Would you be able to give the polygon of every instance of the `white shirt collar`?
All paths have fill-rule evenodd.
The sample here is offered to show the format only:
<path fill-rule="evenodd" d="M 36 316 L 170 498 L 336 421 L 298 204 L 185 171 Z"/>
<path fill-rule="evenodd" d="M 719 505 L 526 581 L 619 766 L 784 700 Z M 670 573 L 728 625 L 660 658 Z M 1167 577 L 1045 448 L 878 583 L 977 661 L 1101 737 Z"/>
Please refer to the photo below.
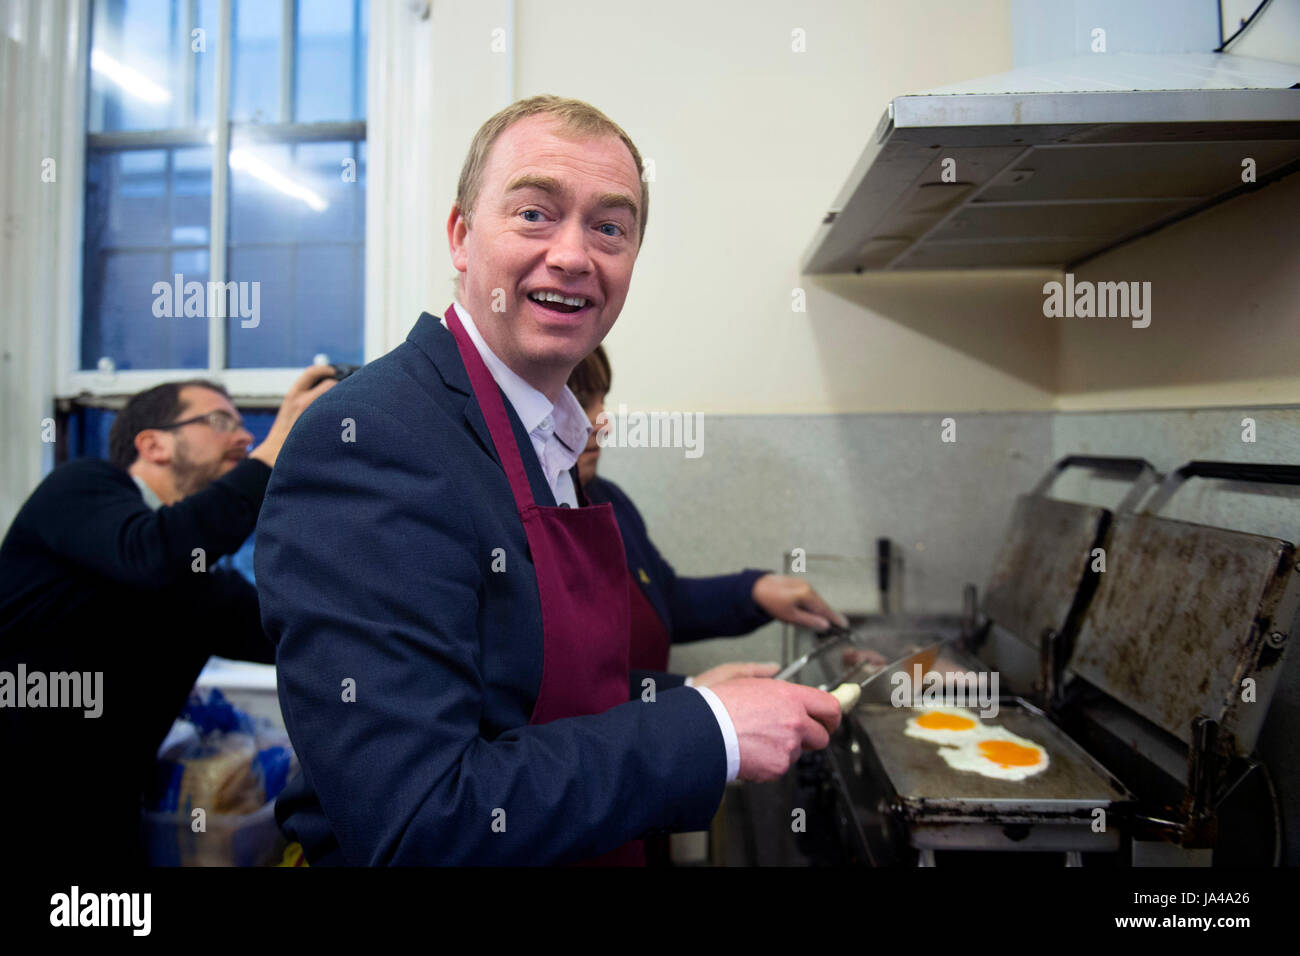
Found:
<path fill-rule="evenodd" d="M 585 446 L 592 427 L 582 406 L 566 385 L 561 394 L 558 405 L 553 404 L 546 396 L 523 379 L 494 354 L 480 334 L 467 310 L 458 302 L 452 302 L 458 316 L 492 376 L 510 401 L 526 431 L 531 434 L 540 427 L 545 431 L 551 431 L 572 454 L 574 463 Z M 441 324 L 446 325 L 445 316 Z"/>
<path fill-rule="evenodd" d="M 152 510 L 156 511 L 162 507 L 163 503 L 161 499 L 145 481 L 135 474 L 130 475 L 141 491 L 145 502 Z"/>

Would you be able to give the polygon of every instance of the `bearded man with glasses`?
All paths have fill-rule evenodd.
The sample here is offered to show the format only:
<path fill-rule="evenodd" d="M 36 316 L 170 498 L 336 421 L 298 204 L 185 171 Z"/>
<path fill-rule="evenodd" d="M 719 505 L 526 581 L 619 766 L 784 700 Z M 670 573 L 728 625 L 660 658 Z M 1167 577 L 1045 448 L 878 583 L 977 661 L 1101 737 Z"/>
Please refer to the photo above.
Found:
<path fill-rule="evenodd" d="M 0 792 L 0 827 L 7 858 L 15 863 L 136 865 L 145 860 L 138 836 L 141 795 L 152 781 L 155 754 L 209 655 L 274 663 L 274 648 L 262 630 L 256 589 L 238 572 L 213 566 L 221 556 L 235 553 L 254 529 L 272 468 L 295 420 L 314 399 L 335 384 L 333 367 L 320 365 L 306 369 L 287 393 L 266 440 L 250 453 L 252 439 L 224 387 L 204 379 L 160 385 L 132 397 L 111 425 L 109 461 L 85 459 L 62 464 L 43 480 L 20 510 L 0 545 L 0 748 L 7 774 Z M 38 686 L 57 675 L 100 675 L 94 709 L 55 707 Z M 14 686 L 21 665 L 27 686 Z"/>

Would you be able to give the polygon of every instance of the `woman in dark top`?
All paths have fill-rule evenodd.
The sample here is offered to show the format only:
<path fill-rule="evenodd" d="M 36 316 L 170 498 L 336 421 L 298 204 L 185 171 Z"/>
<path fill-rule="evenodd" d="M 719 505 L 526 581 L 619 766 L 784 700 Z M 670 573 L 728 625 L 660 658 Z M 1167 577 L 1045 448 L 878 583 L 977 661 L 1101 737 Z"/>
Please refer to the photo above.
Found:
<path fill-rule="evenodd" d="M 833 622 L 844 627 L 848 622 L 826 604 L 805 579 L 752 569 L 711 577 L 679 577 L 650 541 L 642 517 L 626 494 L 616 484 L 595 475 L 600 449 L 594 430 L 578 462 L 580 480 L 590 502 L 609 502 L 613 507 L 627 556 L 632 617 L 631 669 L 666 671 L 671 645 L 709 638 L 746 635 L 775 617 L 821 632 Z M 574 371 L 567 383 L 595 426 L 612 381 L 610 365 L 602 347 L 598 347 Z"/>

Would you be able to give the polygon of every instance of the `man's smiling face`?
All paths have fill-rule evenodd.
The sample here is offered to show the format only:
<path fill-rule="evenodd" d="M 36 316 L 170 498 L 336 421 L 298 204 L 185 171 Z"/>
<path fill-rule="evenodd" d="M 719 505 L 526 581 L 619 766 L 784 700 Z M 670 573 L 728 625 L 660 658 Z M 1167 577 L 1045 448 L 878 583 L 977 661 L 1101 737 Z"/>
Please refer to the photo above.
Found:
<path fill-rule="evenodd" d="M 454 266 L 462 273 L 463 302 L 490 349 L 520 376 L 551 398 L 558 393 L 571 371 L 606 336 L 624 305 L 639 244 L 641 178 L 631 154 L 619 137 L 573 138 L 545 114 L 530 116 L 511 125 L 495 141 L 485 166 L 471 226 L 460 209 L 454 207 L 447 225 Z M 565 295 L 570 303 L 536 301 L 546 293 Z"/>

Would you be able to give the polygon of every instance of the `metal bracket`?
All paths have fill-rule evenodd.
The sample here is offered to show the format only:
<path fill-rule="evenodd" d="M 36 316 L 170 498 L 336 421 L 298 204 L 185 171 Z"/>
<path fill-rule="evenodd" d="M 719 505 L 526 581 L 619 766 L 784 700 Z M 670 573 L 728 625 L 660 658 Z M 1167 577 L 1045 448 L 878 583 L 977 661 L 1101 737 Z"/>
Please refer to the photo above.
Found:
<path fill-rule="evenodd" d="M 1152 464 L 1143 458 L 1128 457 L 1068 455 L 1055 462 L 1030 493 L 1044 497 L 1061 473 L 1072 467 L 1088 468 L 1120 475 L 1132 475 L 1133 484 L 1116 510 L 1131 510 L 1157 480 L 1159 476 Z"/>
<path fill-rule="evenodd" d="M 1044 711 L 1050 716 L 1059 712 L 1064 668 L 1067 659 L 1064 650 L 1064 636 L 1053 628 L 1045 628 L 1040 642 L 1039 677 Z"/>
<path fill-rule="evenodd" d="M 1205 715 L 1198 715 L 1192 722 L 1192 745 L 1189 749 L 1189 758 L 1186 818 L 1180 843 L 1188 847 L 1213 847 L 1217 829 L 1215 813 L 1217 804 L 1214 798 L 1215 785 L 1223 766 L 1219 755 L 1220 727 L 1217 721 Z"/>

